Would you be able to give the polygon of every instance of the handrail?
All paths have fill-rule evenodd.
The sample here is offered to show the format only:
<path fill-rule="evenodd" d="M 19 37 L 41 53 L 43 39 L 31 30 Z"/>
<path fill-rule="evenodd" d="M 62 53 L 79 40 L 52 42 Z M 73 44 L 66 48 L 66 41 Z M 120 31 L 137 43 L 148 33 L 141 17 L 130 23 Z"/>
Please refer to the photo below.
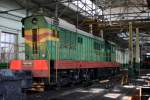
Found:
<path fill-rule="evenodd" d="M 48 81 L 50 84 L 51 78 L 50 79 L 51 76 L 51 65 L 50 67 L 51 63 L 52 62 L 48 61 L 48 66 L 49 64 L 48 71 Z M 51 56 L 49 48 L 48 47 L 47 53 L 48 51 L 48 60 L 50 60 Z M 45 44 L 47 48 L 48 46 L 47 42 L 46 41 Z"/>
<path fill-rule="evenodd" d="M 46 58 L 46 56 L 49 61 L 51 58 L 51 52 L 49 47 L 48 46 L 47 42 L 46 41 L 44 42 L 38 42 L 38 47 L 37 51 L 38 53 L 34 55 L 33 52 L 32 47 L 30 48 L 26 48 L 24 51 L 24 46 L 25 48 L 24 44 L 26 43 L 21 43 L 21 46 L 20 44 L 15 46 L 18 46 L 18 50 L 13 51 L 14 46 L 10 48 L 12 49 L 8 51 L 7 54 L 8 60 L 11 60 L 12 55 L 17 55 L 18 53 L 18 56 L 16 58 L 18 59 L 20 56 L 20 54 L 24 54 L 22 55 L 26 54 L 24 52 L 28 53 L 25 55 L 29 55 L 29 59 L 28 57 L 29 60 L 32 59 L 30 60 L 35 59 L 42 59 L 40 58 L 47 59 Z M 97 55 L 96 55 L 93 53 L 89 55 L 84 54 L 86 53 L 83 54 L 83 58 L 87 58 L 85 57 L 90 56 L 88 57 L 92 56 L 92 57 L 96 56 L 96 59 L 101 59 L 103 57 L 107 59 L 108 58 L 112 56 L 118 56 L 114 54 L 111 54 L 111 56 L 109 51 L 109 54 L 105 52 L 97 50 L 95 50 Z M 60 48 L 64 48 L 65 50 L 66 45 L 67 45 L 70 43 L 65 43 L 67 44 L 63 44 L 63 46 L 58 45 L 60 46 L 55 45 L 55 46 L 57 49 L 56 53 L 57 52 L 58 53 L 62 52 Z M 71 52 L 69 52 L 74 54 L 78 52 L 77 49 L 70 49 Z M 93 49 L 91 48 L 87 48 L 88 50 L 88 52 L 93 52 Z M 57 54 L 55 55 L 57 55 L 56 59 L 59 60 L 60 58 L 59 56 L 61 55 Z M 116 59 L 111 59 L 111 61 L 116 61 Z M 83 46 L 81 47 L 84 49 L 87 47 Z M 71 46 L 73 44 L 70 44 L 70 45 L 70 46 L 66 46 L 69 47 L 73 47 Z M 59 42 L 54 41 L 56 42 L 57 45 Z M 45 56 L 45 58 L 44 57 L 42 54 L 46 55 Z M 22 49 L 22 50 L 20 49 L 21 47 Z M 68 52 L 63 52 L 66 53 Z M 84 52 L 86 52 L 85 50 Z M 74 44 L 73 45 L 74 47 Z"/>
<path fill-rule="evenodd" d="M 60 50 L 59 46 L 59 42 L 56 42 L 56 83 L 58 79 L 58 62 L 60 57 L 59 56 L 60 51 L 58 50 Z"/>
<path fill-rule="evenodd" d="M 17 58 L 21 59 L 23 58 L 20 58 L 20 54 L 26 55 L 25 54 L 25 52 L 29 52 L 27 53 L 32 54 L 32 48 L 28 49 L 30 48 L 26 49 L 25 48 L 24 44 L 26 43 L 22 43 L 17 45 L 14 47 L 14 45 L 11 47 L 7 47 L 8 51 L 7 49 L 7 52 L 3 52 L 5 53 L 5 57 L 3 57 L 5 61 L 3 62 L 8 62 L 13 59 L 19 59 Z M 42 44 L 42 48 L 40 45 L 38 51 L 44 51 L 44 55 L 46 51 L 47 50 L 43 47 L 47 47 L 43 45 L 46 45 L 44 43 L 40 43 L 41 46 Z M 38 52 L 38 56 L 37 57 L 33 56 L 31 56 L 33 57 L 29 56 L 29 59 L 39 59 L 42 54 L 40 53 L 42 52 Z M 17 46 L 18 49 L 15 49 L 16 46 Z M 44 48 L 44 50 L 40 50 L 43 49 Z M 23 59 L 25 59 L 24 57 Z"/>

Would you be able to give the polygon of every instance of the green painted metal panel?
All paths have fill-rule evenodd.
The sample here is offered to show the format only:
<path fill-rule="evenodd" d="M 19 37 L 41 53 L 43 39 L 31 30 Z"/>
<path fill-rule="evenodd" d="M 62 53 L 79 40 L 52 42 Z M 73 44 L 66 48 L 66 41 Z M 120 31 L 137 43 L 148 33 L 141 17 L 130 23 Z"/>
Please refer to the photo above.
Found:
<path fill-rule="evenodd" d="M 57 29 L 59 32 L 59 39 L 60 46 L 58 47 L 60 54 L 59 52 L 60 59 L 64 59 L 65 60 L 69 59 L 74 60 L 91 61 L 113 61 L 116 59 L 112 59 L 116 57 L 115 50 L 115 46 L 109 43 L 105 43 L 105 41 L 101 40 L 101 41 L 93 37 L 94 38 L 86 36 L 85 36 L 80 33 L 72 32 L 68 30 L 61 28 L 57 27 L 54 25 L 49 24 L 45 21 L 44 17 L 40 16 L 37 16 L 39 22 L 38 24 L 38 28 L 43 28 L 43 27 L 51 29 Z M 48 41 L 47 44 L 47 49 L 46 54 L 49 52 L 50 52 L 50 58 L 54 60 L 57 58 L 56 55 L 56 42 Z M 26 19 L 25 25 L 25 29 L 28 29 L 37 27 L 35 24 L 34 26 L 31 22 L 32 18 L 33 17 Z M 94 47 L 94 42 L 97 42 L 100 46 L 100 50 L 95 50 Z M 30 52 L 26 52 L 27 54 L 25 55 L 30 56 L 29 59 L 34 59 L 34 56 L 32 55 L 32 51 Z M 40 50 L 39 58 L 42 58 L 42 50 Z M 32 49 L 32 47 L 26 46 L 26 49 Z M 111 57 L 105 56 L 108 55 L 111 54 Z M 46 55 L 46 59 L 48 59 L 48 56 Z M 78 39 L 79 37 L 83 39 Z"/>
<path fill-rule="evenodd" d="M 27 29 L 41 28 L 48 28 L 48 24 L 45 20 L 43 16 L 35 16 L 37 17 L 32 16 L 34 17 L 25 18 L 24 21 L 24 28 Z M 36 18 L 37 19 L 37 23 L 35 24 L 32 23 L 33 18 Z"/>

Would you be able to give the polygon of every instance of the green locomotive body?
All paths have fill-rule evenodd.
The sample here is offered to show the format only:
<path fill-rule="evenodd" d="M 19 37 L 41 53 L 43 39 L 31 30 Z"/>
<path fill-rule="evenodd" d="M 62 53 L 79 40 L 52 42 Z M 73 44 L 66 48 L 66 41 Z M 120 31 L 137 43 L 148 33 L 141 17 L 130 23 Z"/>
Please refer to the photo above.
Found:
<path fill-rule="evenodd" d="M 44 58 L 39 54 L 42 54 L 42 52 L 46 53 L 48 55 L 48 52 L 49 51 L 44 51 L 40 49 L 44 47 L 42 46 L 45 45 L 45 49 L 49 50 L 50 54 L 49 55 L 51 60 L 56 60 L 56 46 L 59 50 L 58 53 L 60 54 L 59 57 L 59 59 L 66 60 L 71 60 L 90 61 L 106 61 L 111 62 L 115 61 L 115 53 L 116 45 L 111 43 L 107 42 L 101 38 L 97 37 L 80 30 L 79 32 L 75 30 L 75 31 L 68 30 L 58 26 L 51 22 L 51 23 L 48 22 L 44 16 L 37 16 L 35 17 L 31 17 L 24 19 L 24 22 L 25 36 L 32 33 L 25 32 L 30 30 L 34 31 L 39 31 L 42 29 L 46 31 L 41 34 L 51 31 L 53 32 L 52 35 L 58 35 L 58 37 L 56 37 L 52 40 L 53 39 L 47 39 L 47 36 L 42 38 L 45 38 L 45 40 L 37 41 L 40 46 L 40 44 L 42 45 L 37 48 L 38 52 L 37 54 L 40 56 L 34 56 L 33 51 L 34 51 L 32 47 L 30 46 L 28 42 L 25 42 L 26 46 L 26 50 L 27 50 L 25 54 L 26 54 L 27 59 L 44 59 L 48 59 L 48 56 L 45 56 Z M 33 18 L 37 18 L 39 23 L 38 22 L 35 26 L 32 22 L 32 20 Z M 37 38 L 39 37 L 41 36 L 37 36 Z"/>
<path fill-rule="evenodd" d="M 61 77 L 66 77 L 70 79 L 83 79 L 88 77 L 90 79 L 94 79 L 106 76 L 111 76 L 115 74 L 119 71 L 120 64 L 116 62 L 116 50 L 117 46 L 113 43 L 105 40 L 99 37 L 95 36 L 91 34 L 78 29 L 75 26 L 63 21 L 54 20 L 54 19 L 46 17 L 46 16 L 39 15 L 37 16 L 32 16 L 25 18 L 22 20 L 23 26 L 23 32 L 22 34 L 25 40 L 25 60 L 12 60 L 10 66 L 11 70 L 28 70 L 32 71 L 33 75 L 33 77 L 40 78 L 47 78 L 50 80 L 56 80 L 56 81 L 63 78 Z"/>

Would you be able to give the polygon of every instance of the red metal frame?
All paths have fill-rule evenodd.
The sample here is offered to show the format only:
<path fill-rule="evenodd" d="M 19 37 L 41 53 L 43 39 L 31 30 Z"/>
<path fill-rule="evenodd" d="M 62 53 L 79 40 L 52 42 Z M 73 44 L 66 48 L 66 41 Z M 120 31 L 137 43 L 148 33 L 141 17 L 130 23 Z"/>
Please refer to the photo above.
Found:
<path fill-rule="evenodd" d="M 14 71 L 23 70 L 27 70 L 32 71 L 33 77 L 49 77 L 49 61 L 47 60 L 12 60 L 10 63 L 10 69 Z M 93 68 L 114 68 L 119 67 L 119 64 L 118 64 L 114 62 L 101 62 L 85 61 L 80 61 L 66 60 L 62 60 L 60 61 L 56 61 L 55 64 L 55 69 L 78 69 Z M 23 63 L 25 62 L 31 62 L 31 64 L 24 65 Z M 57 67 L 56 65 L 57 63 Z"/>
<path fill-rule="evenodd" d="M 60 61 L 56 61 L 57 67 L 57 69 L 78 69 L 82 68 L 80 69 L 85 68 L 115 68 L 120 66 L 121 65 L 115 62 L 102 62 L 94 61 L 96 62 L 92 61 L 80 61 L 66 60 L 62 60 Z"/>

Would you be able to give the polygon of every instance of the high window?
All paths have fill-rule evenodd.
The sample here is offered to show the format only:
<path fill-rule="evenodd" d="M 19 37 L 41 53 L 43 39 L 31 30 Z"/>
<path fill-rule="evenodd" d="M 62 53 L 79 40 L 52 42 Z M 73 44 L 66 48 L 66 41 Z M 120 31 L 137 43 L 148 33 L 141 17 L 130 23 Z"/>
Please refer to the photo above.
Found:
<path fill-rule="evenodd" d="M 15 52 L 17 44 L 17 34 L 6 32 L 2 31 L 1 33 L 0 31 L 0 63 L 3 62 L 7 62 L 12 59 L 14 59 L 15 55 Z"/>

